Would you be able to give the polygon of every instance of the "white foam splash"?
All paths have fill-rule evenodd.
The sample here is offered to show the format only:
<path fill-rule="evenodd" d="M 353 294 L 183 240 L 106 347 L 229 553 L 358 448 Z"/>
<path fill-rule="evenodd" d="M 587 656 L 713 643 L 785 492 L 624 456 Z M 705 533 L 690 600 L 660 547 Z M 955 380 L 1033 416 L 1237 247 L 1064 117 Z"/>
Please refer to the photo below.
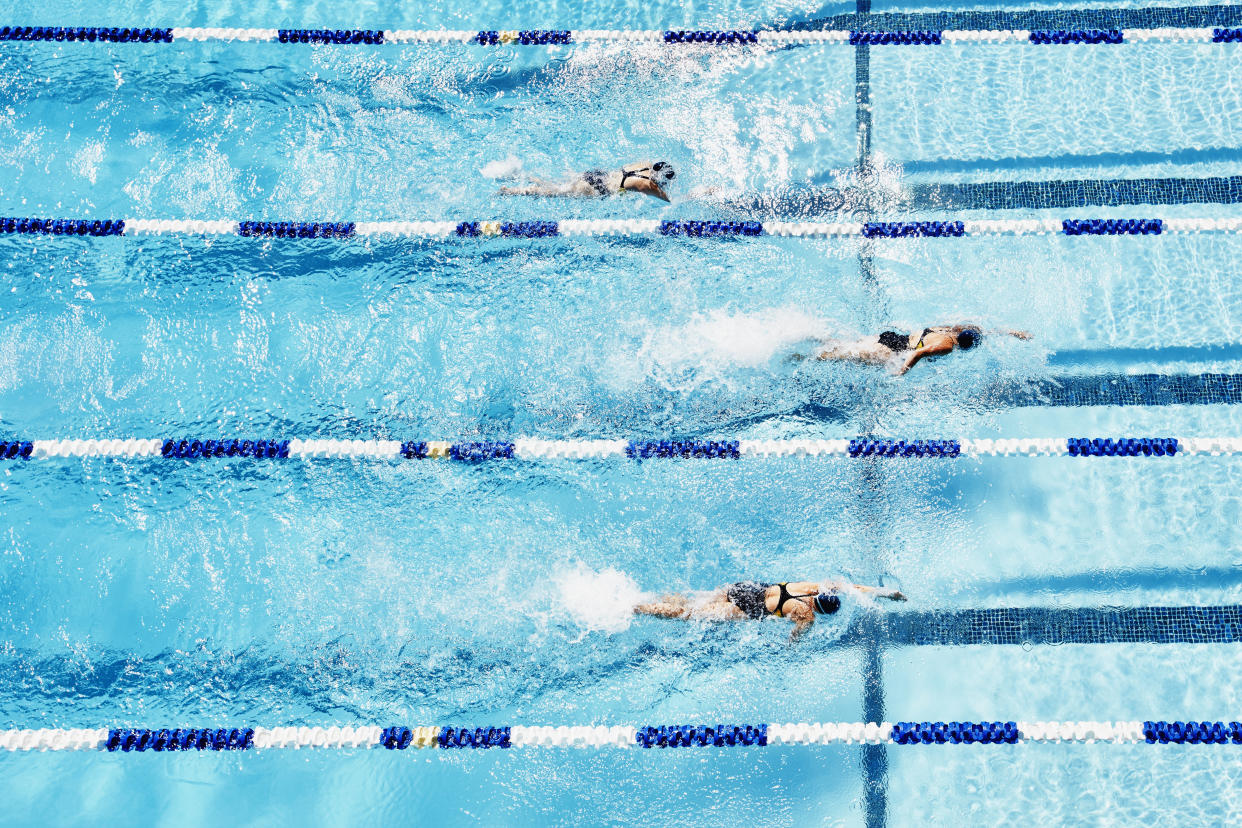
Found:
<path fill-rule="evenodd" d="M 72 161 L 73 170 L 79 175 L 89 180 L 92 185 L 96 183 L 98 171 L 103 159 L 105 150 L 103 142 L 99 141 L 88 141 L 75 155 Z"/>
<path fill-rule="evenodd" d="M 585 629 L 612 633 L 627 630 L 633 619 L 633 607 L 643 599 L 643 593 L 632 578 L 626 573 L 610 568 L 597 572 L 581 565 L 575 569 L 561 573 L 554 578 L 560 594 L 560 600 L 566 612 Z"/>
<path fill-rule="evenodd" d="M 640 355 L 653 364 L 667 368 L 695 366 L 732 366 L 755 367 L 764 365 L 779 353 L 789 350 L 795 344 L 823 336 L 828 328 L 826 321 L 791 306 L 748 313 L 731 313 L 719 310 L 697 315 L 681 327 L 658 329 L 648 334 L 640 350 Z"/>
<path fill-rule="evenodd" d="M 495 180 L 511 179 L 517 176 L 523 170 L 523 162 L 519 157 L 511 155 L 502 160 L 497 160 L 487 163 L 480 169 L 480 173 L 483 177 Z"/>

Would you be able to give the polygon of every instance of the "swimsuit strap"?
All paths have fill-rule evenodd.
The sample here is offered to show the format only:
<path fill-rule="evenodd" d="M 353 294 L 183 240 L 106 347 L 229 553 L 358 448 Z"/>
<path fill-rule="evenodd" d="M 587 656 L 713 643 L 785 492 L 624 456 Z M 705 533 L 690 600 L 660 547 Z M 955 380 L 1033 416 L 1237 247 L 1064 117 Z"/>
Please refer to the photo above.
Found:
<path fill-rule="evenodd" d="M 793 595 L 788 590 L 788 582 L 783 582 L 776 584 L 780 589 L 780 593 L 778 597 L 778 602 L 776 610 L 770 614 L 783 618 L 783 606 L 790 600 L 801 599 L 809 597 L 814 597 L 817 593 L 801 595 Z"/>
<path fill-rule="evenodd" d="M 925 328 L 920 336 L 920 339 L 916 345 L 915 350 L 922 348 L 924 343 L 924 337 L 933 330 L 930 328 Z"/>
<path fill-rule="evenodd" d="M 654 179 L 649 176 L 640 175 L 641 172 L 648 171 L 652 171 L 652 167 L 645 167 L 634 171 L 621 170 L 621 181 L 619 186 L 620 190 L 625 191 L 625 182 L 628 177 L 635 177 L 644 179 L 656 183 Z"/>

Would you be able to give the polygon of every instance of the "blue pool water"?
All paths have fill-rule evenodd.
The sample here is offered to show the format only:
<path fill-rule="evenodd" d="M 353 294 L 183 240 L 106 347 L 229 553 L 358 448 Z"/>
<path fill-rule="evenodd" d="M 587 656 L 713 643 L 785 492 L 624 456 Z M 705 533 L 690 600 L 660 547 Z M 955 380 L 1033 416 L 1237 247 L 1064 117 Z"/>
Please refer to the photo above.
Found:
<path fill-rule="evenodd" d="M 346 723 L 595 724 L 732 721 L 1237 719 L 1236 644 L 874 644 L 845 630 L 886 609 L 853 604 L 791 649 L 782 624 L 714 626 L 629 622 L 574 597 L 593 584 L 704 589 L 739 579 L 835 576 L 901 586 L 911 611 L 1242 604 L 1240 466 L 1228 456 L 1157 461 L 1011 457 L 880 464 L 834 459 L 453 464 L 345 460 L 254 464 L 102 459 L 33 461 L 0 465 L 0 706 L 4 728 Z M 418 439 L 927 436 L 996 437 L 1107 435 L 1239 436 L 1242 418 L 1233 404 L 1031 406 L 996 391 L 1077 376 L 1242 374 L 1238 234 L 1111 238 L 1021 237 L 892 240 L 640 239 L 268 241 L 233 237 L 0 238 L 0 439 L 204 435 Z M 584 46 L 554 50 L 419 45 L 352 48 L 176 43 L 164 46 L 0 43 L 0 214 L 96 217 L 327 220 L 743 217 L 739 203 L 764 203 L 761 217 L 802 215 L 824 187 L 848 194 L 825 218 L 887 217 L 913 187 L 935 184 L 1237 176 L 1242 149 L 1242 46 L 871 48 L 871 177 L 858 176 L 857 52 L 836 45 L 765 52 Z M 1157 812 L 1191 825 L 1238 820 L 1234 748 L 1138 744 L 866 749 L 846 745 L 719 751 L 260 752 L 252 754 L 12 754 L 0 756 L 0 789 L 11 824 L 94 824 L 117 813 L 157 822 L 216 824 L 223 813 L 253 824 L 542 824 L 716 822 L 746 814 L 757 824 L 926 825 L 1138 820 Z M 6 12 L 18 24 L 440 28 L 640 28 L 787 25 L 854 11 L 854 5 L 716 0 L 689 14 L 677 3 L 317 5 L 18 2 Z M 857 367 L 793 365 L 784 358 L 809 337 L 962 319 L 1032 331 L 1033 343 L 998 342 L 896 379 Z M 671 159 L 680 171 L 673 199 L 566 203 L 498 199 L 484 168 L 517 157 L 529 174 L 553 175 L 647 156 Z M 954 212 L 954 218 L 1242 216 L 1237 202 Z"/>

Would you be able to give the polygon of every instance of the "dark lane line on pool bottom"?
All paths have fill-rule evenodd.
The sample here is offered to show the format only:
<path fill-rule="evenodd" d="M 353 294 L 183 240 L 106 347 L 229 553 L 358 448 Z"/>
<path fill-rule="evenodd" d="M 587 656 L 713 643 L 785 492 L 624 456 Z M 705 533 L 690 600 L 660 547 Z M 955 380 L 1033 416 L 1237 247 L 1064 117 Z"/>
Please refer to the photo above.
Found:
<path fill-rule="evenodd" d="M 976 11 L 972 10 L 929 12 L 889 12 L 871 13 L 869 5 L 865 11 L 861 7 L 857 12 L 784 23 L 784 28 L 803 31 L 820 29 L 885 31 L 1004 30 L 1070 29 L 1075 30 L 1232 27 L 1242 24 L 1242 6 L 1220 5 L 1170 6 L 1139 8 L 1037 9 Z"/>
<path fill-rule="evenodd" d="M 1093 375 L 1064 375 L 1035 380 L 998 384 L 981 397 L 999 406 L 1018 407 L 1043 406 L 1101 406 L 1229 405 L 1242 403 L 1242 374 L 1213 374 L 1191 375 L 1161 374 L 1097 374 Z"/>
<path fill-rule="evenodd" d="M 1242 605 L 1198 606 L 1107 608 L 1073 608 L 1027 607 L 917 612 L 870 613 L 856 618 L 837 644 L 856 645 L 878 640 L 889 646 L 904 646 L 1064 644 L 1117 644 L 1121 643 L 1200 644 L 1242 643 Z"/>
<path fill-rule="evenodd" d="M 1089 179 L 1001 181 L 970 183 L 940 182 L 903 184 L 898 191 L 877 191 L 861 178 L 859 186 L 817 186 L 785 188 L 774 193 L 757 193 L 728 199 L 728 206 L 743 213 L 789 219 L 808 219 L 835 216 L 848 209 L 867 211 L 867 220 L 877 211 L 892 213 L 904 211 L 951 210 L 1069 209 L 1074 207 L 1242 203 L 1242 176 L 1220 177 Z M 901 173 L 910 174 L 925 162 L 914 162 L 898 166 Z M 1005 164 L 988 162 L 988 169 L 1003 168 Z M 840 171 L 826 173 L 825 177 L 839 177 Z M 1242 150 L 1230 150 L 1231 157 L 1237 157 Z"/>

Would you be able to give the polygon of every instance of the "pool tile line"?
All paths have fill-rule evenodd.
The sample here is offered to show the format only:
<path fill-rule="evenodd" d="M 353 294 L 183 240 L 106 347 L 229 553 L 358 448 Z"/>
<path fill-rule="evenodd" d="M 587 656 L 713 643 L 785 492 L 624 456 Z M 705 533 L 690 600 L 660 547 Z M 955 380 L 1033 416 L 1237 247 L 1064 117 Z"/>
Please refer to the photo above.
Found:
<path fill-rule="evenodd" d="M 1034 9 L 1012 11 L 1002 10 L 971 10 L 928 12 L 911 12 L 849 13 L 799 22 L 791 28 L 808 31 L 837 30 L 877 30 L 881 31 L 944 30 L 1008 31 L 1017 30 L 1131 30 L 1178 28 L 1203 29 L 1242 27 L 1242 5 L 1194 5 L 1190 6 L 1152 6 L 1139 8 Z"/>
<path fill-rule="evenodd" d="M 983 397 L 989 405 L 1016 407 L 1045 406 L 1114 406 L 1221 405 L 1242 404 L 1242 374 L 1089 374 L 1085 375 L 1061 375 L 1045 379 L 996 384 Z"/>
<path fill-rule="evenodd" d="M 1144 644 L 1242 644 L 1242 605 L 1196 606 L 1102 608 L 1080 607 L 1011 607 L 929 611 L 907 611 L 863 615 L 851 625 L 842 638 L 842 645 L 874 640 L 893 647 L 1002 645 L 1021 646 L 1078 644 L 1083 645 Z"/>
<path fill-rule="evenodd" d="M 909 187 L 908 209 L 960 209 L 964 210 L 1053 209 L 1070 207 L 1156 205 L 1203 203 L 1232 204 L 1242 203 L 1242 175 L 1198 178 L 1149 178 L 1098 180 L 1067 180 L 916 184 Z M 832 200 L 832 193 L 825 193 L 824 197 Z"/>

